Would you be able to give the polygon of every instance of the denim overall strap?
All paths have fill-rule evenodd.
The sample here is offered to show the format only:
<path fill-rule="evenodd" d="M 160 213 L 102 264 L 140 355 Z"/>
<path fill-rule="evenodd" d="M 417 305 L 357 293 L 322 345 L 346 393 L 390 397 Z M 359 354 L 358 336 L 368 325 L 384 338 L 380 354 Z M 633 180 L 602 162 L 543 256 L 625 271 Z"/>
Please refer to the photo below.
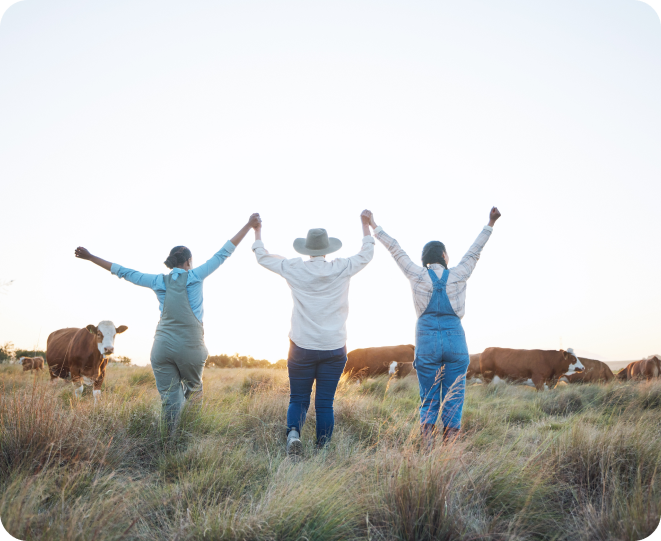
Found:
<path fill-rule="evenodd" d="M 446 286 L 449 275 L 449 269 L 445 268 L 440 279 L 437 276 L 435 271 L 431 268 L 427 268 L 430 279 L 431 279 L 435 289 L 444 290 Z"/>

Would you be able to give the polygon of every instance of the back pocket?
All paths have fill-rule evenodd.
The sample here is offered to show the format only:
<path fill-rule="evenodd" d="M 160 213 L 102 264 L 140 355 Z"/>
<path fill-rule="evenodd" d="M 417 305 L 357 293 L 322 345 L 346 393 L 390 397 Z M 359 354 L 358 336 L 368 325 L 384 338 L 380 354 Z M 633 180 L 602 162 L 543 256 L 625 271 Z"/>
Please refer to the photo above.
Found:
<path fill-rule="evenodd" d="M 418 331 L 416 334 L 416 338 L 415 357 L 428 357 L 437 355 L 437 345 L 440 337 L 438 331 Z"/>
<path fill-rule="evenodd" d="M 468 355 L 468 351 L 464 330 L 459 330 L 455 331 L 444 331 L 444 349 L 450 353 L 462 355 Z"/>

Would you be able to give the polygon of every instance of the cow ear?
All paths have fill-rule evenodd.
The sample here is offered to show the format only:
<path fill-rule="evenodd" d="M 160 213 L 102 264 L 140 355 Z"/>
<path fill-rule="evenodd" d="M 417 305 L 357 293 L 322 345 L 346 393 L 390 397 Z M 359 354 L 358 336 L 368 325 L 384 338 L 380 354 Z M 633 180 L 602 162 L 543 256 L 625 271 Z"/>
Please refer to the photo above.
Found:
<path fill-rule="evenodd" d="M 116 334 L 120 334 L 124 332 L 128 329 L 128 327 L 124 325 L 122 325 L 116 328 Z"/>
<path fill-rule="evenodd" d="M 96 335 L 97 331 L 97 327 L 93 325 L 89 324 L 91 325 L 87 325 L 86 328 L 90 333 Z"/>

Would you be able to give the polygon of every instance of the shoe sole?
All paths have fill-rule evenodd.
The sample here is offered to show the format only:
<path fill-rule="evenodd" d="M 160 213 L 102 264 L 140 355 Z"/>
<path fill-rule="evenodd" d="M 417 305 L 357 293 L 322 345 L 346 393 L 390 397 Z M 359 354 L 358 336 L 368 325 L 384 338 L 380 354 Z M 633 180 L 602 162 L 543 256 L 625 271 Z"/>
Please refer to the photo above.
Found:
<path fill-rule="evenodd" d="M 302 454 L 302 444 L 300 440 L 293 440 L 289 445 L 287 450 L 287 454 L 290 456 L 301 456 Z"/>

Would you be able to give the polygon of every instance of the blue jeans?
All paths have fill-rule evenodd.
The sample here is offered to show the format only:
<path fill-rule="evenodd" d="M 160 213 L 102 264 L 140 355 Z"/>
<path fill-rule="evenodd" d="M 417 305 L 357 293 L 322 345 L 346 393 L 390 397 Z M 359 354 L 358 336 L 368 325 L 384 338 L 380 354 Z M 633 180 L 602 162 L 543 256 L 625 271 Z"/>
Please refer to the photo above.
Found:
<path fill-rule="evenodd" d="M 422 424 L 436 424 L 439 412 L 442 405 L 442 422 L 444 427 L 460 429 L 465 391 L 465 377 L 469 363 L 469 358 L 464 335 L 462 330 L 433 333 L 420 333 L 417 338 L 416 356 L 414 364 L 418 377 L 421 401 L 420 414 L 420 420 Z"/>
<path fill-rule="evenodd" d="M 290 342 L 290 348 L 288 358 L 288 372 L 290 384 L 290 400 L 287 415 L 287 430 L 295 429 L 300 433 L 305 420 L 310 403 L 313 383 L 316 379 L 316 388 L 315 401 L 317 445 L 323 445 L 330 440 L 334 426 L 334 418 L 333 403 L 338 383 L 347 361 L 346 347 L 335 350 L 321 351 L 303 349 Z"/>

